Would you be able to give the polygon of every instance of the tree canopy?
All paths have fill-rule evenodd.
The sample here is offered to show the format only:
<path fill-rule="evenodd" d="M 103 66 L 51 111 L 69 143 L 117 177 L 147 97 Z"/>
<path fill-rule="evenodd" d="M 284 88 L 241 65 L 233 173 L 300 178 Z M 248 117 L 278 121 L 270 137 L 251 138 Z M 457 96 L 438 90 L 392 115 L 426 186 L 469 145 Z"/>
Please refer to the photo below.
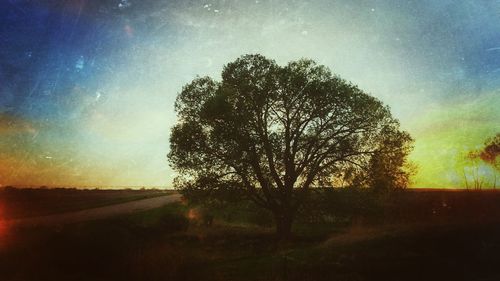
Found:
<path fill-rule="evenodd" d="M 198 77 L 184 87 L 177 97 L 175 107 L 179 120 L 172 129 L 169 158 L 172 166 L 179 174 L 175 184 L 182 189 L 196 189 L 219 191 L 227 189 L 240 191 L 257 204 L 271 211 L 275 216 L 278 234 L 288 235 L 297 209 L 303 203 L 310 187 L 331 185 L 335 176 L 350 169 L 361 170 L 382 164 L 374 163 L 371 159 L 386 157 L 385 168 L 400 167 L 403 162 L 386 165 L 389 158 L 398 153 L 406 157 L 412 140 L 408 133 L 401 130 L 399 123 L 391 114 L 389 108 L 376 98 L 365 93 L 356 86 L 331 73 L 329 69 L 308 59 L 293 61 L 284 66 L 279 66 L 275 61 L 260 55 L 245 55 L 224 66 L 221 82 L 208 77 Z"/>
<path fill-rule="evenodd" d="M 492 166 L 493 167 L 497 170 L 500 170 L 500 162 L 498 158 L 499 158 L 500 152 L 500 133 L 497 133 L 496 136 L 489 139 L 485 142 L 484 147 L 479 153 L 479 157 L 485 162 Z"/>

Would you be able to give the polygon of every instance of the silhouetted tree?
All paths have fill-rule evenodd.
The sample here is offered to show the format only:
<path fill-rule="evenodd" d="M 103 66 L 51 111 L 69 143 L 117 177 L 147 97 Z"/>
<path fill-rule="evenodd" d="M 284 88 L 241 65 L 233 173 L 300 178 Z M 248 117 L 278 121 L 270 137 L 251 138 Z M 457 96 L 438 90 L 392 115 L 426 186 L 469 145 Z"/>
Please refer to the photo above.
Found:
<path fill-rule="evenodd" d="M 392 117 L 388 108 L 375 98 L 363 92 L 356 86 L 332 74 L 328 68 L 318 65 L 314 61 L 305 59 L 294 61 L 283 67 L 260 55 L 245 55 L 223 67 L 222 82 L 217 82 L 208 77 L 198 78 L 186 85 L 178 96 L 175 106 L 179 121 L 172 129 L 169 158 L 172 166 L 179 174 L 175 182 L 177 187 L 183 190 L 204 190 L 217 193 L 226 190 L 237 190 L 274 215 L 277 234 L 284 239 L 291 234 L 292 223 L 299 207 L 306 200 L 309 188 L 331 181 L 332 176 L 349 167 L 366 167 L 374 153 L 382 155 L 393 152 L 394 148 L 382 144 L 391 136 L 401 139 L 409 139 L 408 134 L 400 130 L 398 121 Z"/>
<path fill-rule="evenodd" d="M 496 188 L 497 178 L 497 172 L 500 171 L 500 133 L 499 133 L 494 137 L 490 139 L 489 139 L 485 142 L 485 146 L 481 152 L 480 157 L 484 162 L 493 167 L 496 171 L 493 171 L 493 188 Z"/>
<path fill-rule="evenodd" d="M 417 166 L 408 160 L 409 154 L 413 148 L 413 139 L 406 133 L 391 129 L 380 133 L 380 139 L 375 147 L 374 151 L 369 157 L 367 162 L 362 165 L 349 165 L 349 163 L 340 171 L 339 175 L 335 178 L 336 182 L 340 182 L 341 186 L 354 187 L 368 187 L 378 192 L 403 189 L 409 186 L 411 178 L 417 172 Z"/>
<path fill-rule="evenodd" d="M 470 174 L 468 177 L 464 170 L 465 183 L 467 188 L 469 187 L 468 182 L 468 178 L 471 178 L 475 189 L 481 189 L 485 181 L 485 177 L 480 172 L 481 165 L 478 161 L 482 161 L 493 169 L 490 171 L 492 178 L 491 184 L 493 188 L 496 188 L 497 176 L 498 171 L 500 171 L 500 161 L 498 156 L 500 155 L 500 134 L 497 134 L 495 137 L 487 139 L 485 143 L 483 148 L 476 150 L 469 151 L 467 154 L 467 158 L 469 166 Z M 487 169 L 487 166 L 483 166 L 482 169 Z"/>
<path fill-rule="evenodd" d="M 405 188 L 409 185 L 411 176 L 416 173 L 416 166 L 412 163 L 408 161 L 408 156 L 412 149 L 412 140 L 408 134 L 401 133 L 398 131 L 388 131 L 386 132 L 382 132 L 383 140 L 380 142 L 379 147 L 371 157 L 367 171 L 367 185 L 377 191 L 385 191 Z"/>
<path fill-rule="evenodd" d="M 467 166 L 463 167 L 464 171 L 464 178 L 467 190 L 470 187 L 474 189 L 478 189 L 478 190 L 483 188 L 483 184 L 486 182 L 484 170 L 484 165 L 481 165 L 480 160 L 480 152 L 476 150 L 470 151 L 465 155 L 465 162 Z M 469 180 L 470 182 L 472 184 L 469 184 Z"/>
<path fill-rule="evenodd" d="M 499 132 L 496 136 L 487 140 L 484 147 L 480 152 L 479 157 L 485 162 L 490 165 L 497 170 L 500 171 L 500 159 L 498 159 L 500 155 L 500 134 Z"/>

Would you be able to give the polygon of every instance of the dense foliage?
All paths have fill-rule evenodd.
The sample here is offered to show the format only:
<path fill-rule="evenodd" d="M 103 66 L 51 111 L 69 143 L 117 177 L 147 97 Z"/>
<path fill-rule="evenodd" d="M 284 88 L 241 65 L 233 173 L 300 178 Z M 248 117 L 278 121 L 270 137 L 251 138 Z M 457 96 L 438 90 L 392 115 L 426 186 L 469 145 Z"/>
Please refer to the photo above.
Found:
<path fill-rule="evenodd" d="M 183 88 L 176 101 L 178 122 L 172 129 L 169 158 L 174 169 L 180 173 L 175 185 L 184 190 L 208 190 L 218 194 L 224 194 L 224 190 L 238 190 L 258 205 L 274 213 L 278 234 L 285 236 L 290 233 L 292 222 L 299 208 L 305 202 L 310 187 L 331 185 L 339 177 L 347 178 L 346 171 L 351 171 L 353 181 L 363 175 L 363 182 L 370 184 L 370 176 L 376 174 L 380 179 L 381 173 L 366 173 L 367 169 L 388 171 L 400 168 L 410 148 L 411 137 L 405 132 L 400 130 L 398 121 L 391 116 L 389 109 L 377 99 L 365 93 L 354 85 L 332 74 L 328 68 L 306 59 L 291 62 L 285 66 L 279 66 L 275 62 L 260 55 L 246 55 L 224 66 L 221 83 L 207 77 L 197 78 Z M 402 178 L 395 173 L 389 181 L 398 181 Z"/>

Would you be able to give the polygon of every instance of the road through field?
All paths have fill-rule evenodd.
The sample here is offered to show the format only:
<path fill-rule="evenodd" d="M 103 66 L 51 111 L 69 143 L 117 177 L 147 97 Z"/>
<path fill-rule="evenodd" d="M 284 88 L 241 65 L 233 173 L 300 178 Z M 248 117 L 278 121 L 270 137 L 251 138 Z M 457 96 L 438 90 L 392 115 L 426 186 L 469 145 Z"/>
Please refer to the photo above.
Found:
<path fill-rule="evenodd" d="M 167 204 L 180 201 L 182 195 L 178 194 L 174 194 L 172 195 L 162 196 L 134 201 L 90 209 L 51 215 L 18 219 L 6 220 L 1 223 L 10 227 L 24 227 L 39 226 L 56 225 L 79 222 L 100 219 L 147 210 L 157 208 Z"/>

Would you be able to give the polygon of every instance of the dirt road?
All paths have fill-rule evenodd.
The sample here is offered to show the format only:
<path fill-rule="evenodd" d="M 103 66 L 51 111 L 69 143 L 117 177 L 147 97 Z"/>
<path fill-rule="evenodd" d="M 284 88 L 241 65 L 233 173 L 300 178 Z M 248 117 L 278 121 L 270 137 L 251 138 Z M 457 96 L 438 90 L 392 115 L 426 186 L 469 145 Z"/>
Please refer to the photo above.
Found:
<path fill-rule="evenodd" d="M 166 204 L 180 201 L 182 195 L 178 194 L 163 196 L 139 200 L 118 204 L 72 212 L 36 217 L 25 218 L 21 219 L 6 220 L 1 223 L 10 227 L 24 227 L 37 226 L 56 225 L 79 222 L 98 219 L 108 218 L 113 216 L 132 213 L 160 207 Z"/>

